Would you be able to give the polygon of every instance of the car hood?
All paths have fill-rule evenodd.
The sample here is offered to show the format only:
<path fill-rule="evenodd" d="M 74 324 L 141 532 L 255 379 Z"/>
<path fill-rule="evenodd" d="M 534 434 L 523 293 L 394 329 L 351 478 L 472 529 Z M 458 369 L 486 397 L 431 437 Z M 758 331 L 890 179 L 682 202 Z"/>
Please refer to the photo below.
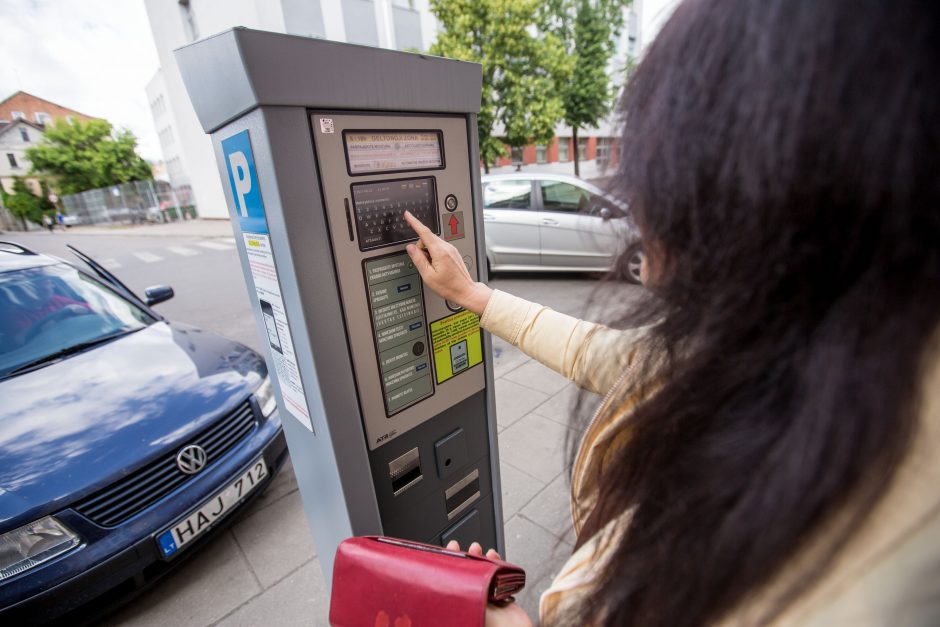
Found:
<path fill-rule="evenodd" d="M 174 323 L 158 322 L 139 331 L 40 369 L 0 382 L 0 527 L 7 528 L 61 508 L 180 444 L 241 401 L 259 384 L 267 372 L 260 356 L 243 345 L 199 329 Z"/>

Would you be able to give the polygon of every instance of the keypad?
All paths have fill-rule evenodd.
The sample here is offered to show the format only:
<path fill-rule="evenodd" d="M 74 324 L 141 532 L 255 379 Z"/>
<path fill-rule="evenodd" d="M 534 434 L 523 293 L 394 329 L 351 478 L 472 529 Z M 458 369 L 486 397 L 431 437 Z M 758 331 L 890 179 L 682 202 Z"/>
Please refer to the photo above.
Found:
<path fill-rule="evenodd" d="M 404 211 L 409 211 L 422 222 L 435 232 L 439 234 L 437 200 L 434 182 L 432 177 L 412 179 L 354 184 L 352 188 L 354 215 L 360 250 L 372 249 L 417 239 L 414 232 L 404 219 Z"/>

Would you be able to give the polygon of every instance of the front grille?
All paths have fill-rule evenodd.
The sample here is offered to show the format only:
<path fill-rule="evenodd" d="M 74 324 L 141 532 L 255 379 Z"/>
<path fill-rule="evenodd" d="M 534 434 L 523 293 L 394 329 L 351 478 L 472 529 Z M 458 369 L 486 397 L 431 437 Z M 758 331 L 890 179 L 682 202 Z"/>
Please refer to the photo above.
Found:
<path fill-rule="evenodd" d="M 116 526 L 142 511 L 197 475 L 186 475 L 176 465 L 177 450 L 161 457 L 75 505 L 74 509 L 97 524 L 107 527 Z M 211 464 L 256 428 L 257 422 L 250 403 L 246 400 L 234 410 L 184 444 L 199 444 L 207 453 L 207 464 Z"/>

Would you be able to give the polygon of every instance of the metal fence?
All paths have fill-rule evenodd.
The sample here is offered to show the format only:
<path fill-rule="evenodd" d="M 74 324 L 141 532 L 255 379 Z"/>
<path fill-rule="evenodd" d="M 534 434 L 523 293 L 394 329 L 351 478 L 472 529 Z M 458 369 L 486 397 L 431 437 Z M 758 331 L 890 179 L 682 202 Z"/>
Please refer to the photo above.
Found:
<path fill-rule="evenodd" d="M 65 210 L 64 225 L 115 224 L 134 224 L 175 221 L 195 218 L 197 214 L 191 186 L 172 187 L 168 182 L 156 180 L 130 182 L 109 187 L 96 189 L 61 197 L 61 203 Z"/>

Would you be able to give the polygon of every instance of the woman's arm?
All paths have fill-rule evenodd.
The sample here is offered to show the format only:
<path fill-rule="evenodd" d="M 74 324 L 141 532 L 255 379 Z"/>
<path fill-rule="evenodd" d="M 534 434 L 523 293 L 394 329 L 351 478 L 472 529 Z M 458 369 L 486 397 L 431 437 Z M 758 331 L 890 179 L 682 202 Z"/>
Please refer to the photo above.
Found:
<path fill-rule="evenodd" d="M 407 245 L 407 251 L 426 284 L 439 295 L 481 316 L 481 326 L 587 390 L 601 394 L 606 393 L 626 369 L 636 360 L 638 348 L 645 333 L 644 329 L 616 330 L 556 312 L 551 309 L 499 291 L 473 280 L 455 247 L 440 238 L 407 211 L 404 216 L 420 238 L 420 245 Z"/>

